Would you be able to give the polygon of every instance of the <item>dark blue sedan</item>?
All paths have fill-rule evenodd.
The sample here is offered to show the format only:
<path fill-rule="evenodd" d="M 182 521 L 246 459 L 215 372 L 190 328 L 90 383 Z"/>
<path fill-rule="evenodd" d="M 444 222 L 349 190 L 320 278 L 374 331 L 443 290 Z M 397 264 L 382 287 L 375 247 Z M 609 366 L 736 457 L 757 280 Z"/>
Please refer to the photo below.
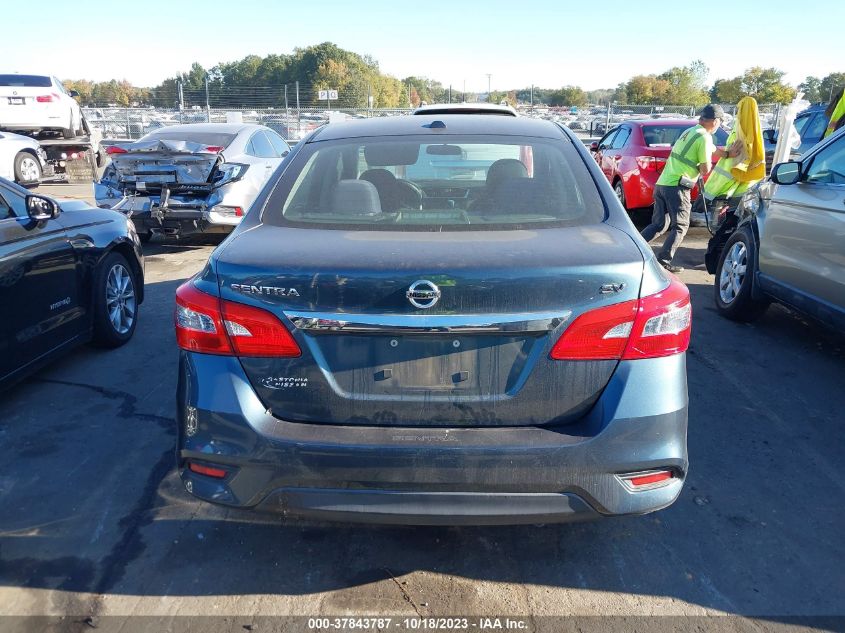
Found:
<path fill-rule="evenodd" d="M 175 323 L 181 353 L 178 390 L 179 470 L 187 490 L 201 499 L 225 505 L 347 521 L 424 524 L 540 523 L 649 512 L 669 505 L 678 497 L 686 475 L 687 389 L 685 355 L 690 336 L 691 312 L 688 288 L 660 268 L 582 143 L 559 124 L 522 118 L 436 114 L 330 124 L 301 141 L 272 177 L 242 223 L 212 255 L 204 270 L 177 290 Z"/>

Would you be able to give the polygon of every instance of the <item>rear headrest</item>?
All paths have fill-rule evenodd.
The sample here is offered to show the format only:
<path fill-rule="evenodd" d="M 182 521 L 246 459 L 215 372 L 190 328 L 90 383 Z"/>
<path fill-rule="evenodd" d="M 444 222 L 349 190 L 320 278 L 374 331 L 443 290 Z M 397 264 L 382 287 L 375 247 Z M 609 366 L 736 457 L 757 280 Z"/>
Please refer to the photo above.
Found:
<path fill-rule="evenodd" d="M 526 166 L 520 161 L 515 159 L 499 159 L 491 164 L 488 170 L 486 178 L 486 184 L 488 188 L 496 186 L 506 179 L 515 178 L 528 178 Z"/>
<path fill-rule="evenodd" d="M 521 178 L 509 178 L 498 187 L 488 206 L 483 211 L 484 215 L 520 215 L 547 214 L 558 216 L 561 210 L 556 208 L 560 203 L 544 184 L 533 179 Z"/>
<path fill-rule="evenodd" d="M 337 183 L 332 195 L 330 211 L 334 213 L 358 216 L 366 216 L 379 215 L 381 211 L 381 206 L 377 189 L 371 182 L 364 180 L 342 180 Z"/>

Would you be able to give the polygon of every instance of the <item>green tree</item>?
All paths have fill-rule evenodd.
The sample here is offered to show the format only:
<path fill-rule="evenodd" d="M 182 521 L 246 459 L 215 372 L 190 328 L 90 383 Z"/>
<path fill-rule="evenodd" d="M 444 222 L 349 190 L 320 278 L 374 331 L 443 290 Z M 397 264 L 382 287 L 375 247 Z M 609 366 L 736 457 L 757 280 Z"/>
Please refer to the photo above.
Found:
<path fill-rule="evenodd" d="M 742 77 L 737 77 L 733 79 L 720 79 L 715 82 L 711 92 L 712 101 L 725 104 L 735 104 L 745 95 L 742 84 Z"/>
<path fill-rule="evenodd" d="M 804 93 L 804 99 L 805 99 L 811 102 L 816 102 L 821 101 L 821 92 L 820 94 L 821 81 L 819 78 L 812 76 L 807 76 L 804 82 L 798 85 L 798 90 Z"/>
<path fill-rule="evenodd" d="M 821 82 L 819 88 L 819 96 L 821 101 L 826 102 L 830 100 L 832 94 L 845 85 L 845 73 L 838 72 L 827 75 Z"/>
<path fill-rule="evenodd" d="M 563 88 L 553 91 L 549 97 L 549 104 L 557 106 L 570 106 L 583 107 L 588 103 L 586 94 L 580 87 L 574 86 L 564 86 Z"/>

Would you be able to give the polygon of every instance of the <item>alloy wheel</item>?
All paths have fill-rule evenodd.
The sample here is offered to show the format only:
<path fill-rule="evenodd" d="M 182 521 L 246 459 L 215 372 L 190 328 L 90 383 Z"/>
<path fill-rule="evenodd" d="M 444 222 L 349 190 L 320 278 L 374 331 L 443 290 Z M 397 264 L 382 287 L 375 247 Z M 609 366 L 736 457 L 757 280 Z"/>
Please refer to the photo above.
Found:
<path fill-rule="evenodd" d="M 27 156 L 22 159 L 20 163 L 20 172 L 22 177 L 25 182 L 34 182 L 38 180 L 40 175 L 40 171 L 39 166 L 34 158 Z"/>
<path fill-rule="evenodd" d="M 726 255 L 721 269 L 719 283 L 719 294 L 722 301 L 725 305 L 731 304 L 736 298 L 739 292 L 746 274 L 747 264 L 747 248 L 743 242 L 737 241 L 731 248 Z"/>
<path fill-rule="evenodd" d="M 121 264 L 114 264 L 108 274 L 106 284 L 106 306 L 109 319 L 115 331 L 120 334 L 125 334 L 131 330 L 136 314 L 136 303 L 133 280 L 129 271 Z"/>

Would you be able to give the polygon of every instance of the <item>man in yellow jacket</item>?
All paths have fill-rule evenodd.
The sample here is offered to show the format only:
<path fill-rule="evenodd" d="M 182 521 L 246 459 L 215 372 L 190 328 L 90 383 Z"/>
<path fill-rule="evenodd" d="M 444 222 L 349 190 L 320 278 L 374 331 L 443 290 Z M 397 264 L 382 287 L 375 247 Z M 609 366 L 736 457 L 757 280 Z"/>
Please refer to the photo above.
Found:
<path fill-rule="evenodd" d="M 668 160 L 655 186 L 654 209 L 651 223 L 640 233 L 647 242 L 669 231 L 667 237 L 656 256 L 663 267 L 673 273 L 680 272 L 684 269 L 673 264 L 672 260 L 690 225 L 691 205 L 690 191 L 695 185 L 699 176 L 706 176 L 711 170 L 713 157 L 735 157 L 739 150 L 733 146 L 722 150 L 715 148 L 712 136 L 725 116 L 723 109 L 718 104 L 709 104 L 701 110 L 698 124 L 684 131 L 674 144 Z"/>

